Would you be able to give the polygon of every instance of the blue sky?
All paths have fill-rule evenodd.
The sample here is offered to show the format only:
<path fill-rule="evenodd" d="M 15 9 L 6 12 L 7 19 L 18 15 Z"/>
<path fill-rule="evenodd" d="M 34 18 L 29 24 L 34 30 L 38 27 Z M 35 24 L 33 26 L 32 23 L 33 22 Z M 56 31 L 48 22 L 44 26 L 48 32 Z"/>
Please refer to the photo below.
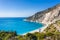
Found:
<path fill-rule="evenodd" d="M 60 0 L 0 0 L 0 17 L 27 17 L 32 15 L 36 13 L 37 12 L 44 10 L 53 6 L 59 3 L 60 3 Z"/>

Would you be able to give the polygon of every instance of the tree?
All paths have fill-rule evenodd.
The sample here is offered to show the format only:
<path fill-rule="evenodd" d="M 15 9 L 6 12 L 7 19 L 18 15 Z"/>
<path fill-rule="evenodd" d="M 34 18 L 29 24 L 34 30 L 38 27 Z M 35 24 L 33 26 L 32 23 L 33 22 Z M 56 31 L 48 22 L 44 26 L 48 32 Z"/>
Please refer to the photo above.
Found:
<path fill-rule="evenodd" d="M 29 33 L 27 34 L 26 35 L 26 39 L 29 40 L 37 40 L 37 37 L 33 34 Z"/>

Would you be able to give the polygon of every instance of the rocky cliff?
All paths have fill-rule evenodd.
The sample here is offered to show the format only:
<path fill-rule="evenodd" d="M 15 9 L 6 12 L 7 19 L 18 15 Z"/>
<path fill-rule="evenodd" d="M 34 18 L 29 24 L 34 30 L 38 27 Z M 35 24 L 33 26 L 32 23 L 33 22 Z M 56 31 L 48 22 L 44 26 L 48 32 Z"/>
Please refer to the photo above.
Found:
<path fill-rule="evenodd" d="M 35 14 L 27 18 L 28 21 L 41 22 L 45 24 L 51 22 L 53 22 L 53 20 L 58 19 L 60 19 L 60 4 L 57 5 L 52 7 L 42 11 L 38 12 Z"/>

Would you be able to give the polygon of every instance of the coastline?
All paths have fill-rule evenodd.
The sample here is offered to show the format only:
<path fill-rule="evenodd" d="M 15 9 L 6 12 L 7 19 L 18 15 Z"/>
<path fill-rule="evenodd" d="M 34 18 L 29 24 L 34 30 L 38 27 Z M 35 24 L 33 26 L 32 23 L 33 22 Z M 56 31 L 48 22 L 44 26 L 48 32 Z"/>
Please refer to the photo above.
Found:
<path fill-rule="evenodd" d="M 23 35 L 27 34 L 28 33 L 40 32 L 44 32 L 42 31 L 49 25 L 44 25 L 43 27 L 36 29 L 32 31 L 30 31 L 26 33 L 22 34 Z"/>
<path fill-rule="evenodd" d="M 25 33 L 21 35 L 26 35 L 28 33 L 40 32 L 43 32 L 44 29 L 48 27 L 49 24 L 44 25 L 43 27 L 36 29 L 32 31 L 30 31 L 26 33 Z"/>
<path fill-rule="evenodd" d="M 43 27 L 36 29 L 32 31 L 30 31 L 26 33 L 22 34 L 23 35 L 27 34 L 28 33 L 40 32 L 43 32 L 46 27 L 47 29 L 48 25 L 51 25 L 49 24 L 53 23 L 57 20 L 52 21 L 54 22 L 50 22 L 45 24 L 41 22 L 40 23 L 44 24 L 43 25 Z M 29 21 L 25 19 L 24 21 Z M 29 22 L 33 22 L 35 21 L 31 21 Z M 39 22 L 35 22 L 38 23 L 39 23 Z"/>
<path fill-rule="evenodd" d="M 27 32 L 27 33 L 21 34 L 24 35 L 28 33 L 29 33 L 39 32 L 39 29 L 35 29 L 35 30 Z"/>
<path fill-rule="evenodd" d="M 40 23 L 42 23 L 43 25 L 43 27 L 30 31 L 23 34 L 21 35 L 24 35 L 28 33 L 40 32 L 41 32 L 45 29 L 45 25 L 47 28 L 46 24 L 43 24 L 41 21 Z M 23 21 L 29 21 L 25 19 L 24 19 Z M 31 20 L 30 22 L 34 22 L 34 21 Z M 39 23 L 40 22 L 36 22 L 37 23 Z"/>

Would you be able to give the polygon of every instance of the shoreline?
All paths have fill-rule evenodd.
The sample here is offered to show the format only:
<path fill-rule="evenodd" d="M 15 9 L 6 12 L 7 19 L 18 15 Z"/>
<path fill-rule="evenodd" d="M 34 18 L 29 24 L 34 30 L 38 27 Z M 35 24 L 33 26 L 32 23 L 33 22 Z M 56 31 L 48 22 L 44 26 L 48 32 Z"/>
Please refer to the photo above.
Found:
<path fill-rule="evenodd" d="M 23 34 L 21 35 L 26 35 L 28 33 L 40 32 L 43 32 L 44 29 L 48 27 L 49 24 L 44 25 L 43 27 L 33 30 Z"/>
<path fill-rule="evenodd" d="M 45 28 L 46 29 L 50 24 L 55 23 L 56 20 L 53 20 L 53 22 L 46 23 L 38 22 L 35 23 L 42 23 L 43 25 L 43 27 L 33 30 L 23 34 L 21 35 L 24 35 L 28 33 L 40 32 L 43 32 Z M 24 21 L 29 21 L 25 19 Z M 31 21 L 29 22 L 33 22 L 35 21 Z"/>
<path fill-rule="evenodd" d="M 35 30 L 27 32 L 27 33 L 21 34 L 24 35 L 28 33 L 29 33 L 39 32 L 39 29 L 35 29 Z"/>
<path fill-rule="evenodd" d="M 40 32 L 44 32 L 42 31 L 49 25 L 43 25 L 43 26 L 37 29 L 27 32 L 21 35 L 26 35 L 28 33 Z"/>
<path fill-rule="evenodd" d="M 46 28 L 44 27 L 48 25 L 42 23 L 41 21 L 40 23 L 44 24 L 43 25 L 43 27 L 30 31 L 23 34 L 21 35 L 24 35 L 28 33 L 40 32 L 41 32 Z M 29 21 L 25 19 L 24 19 L 24 21 Z M 29 22 L 33 22 L 35 21 L 31 21 Z M 39 23 L 39 22 L 35 22 L 38 23 Z"/>
<path fill-rule="evenodd" d="M 45 31 L 43 30 L 47 28 L 49 24 L 53 23 L 57 20 L 52 21 L 54 22 L 50 22 L 45 24 L 41 22 L 40 23 L 44 24 L 43 25 L 43 27 L 33 30 L 23 34 L 21 35 L 24 35 L 28 33 L 40 32 L 41 32 Z M 27 21 L 29 20 L 25 20 L 23 21 Z M 29 22 L 33 22 L 35 21 L 31 21 Z M 39 23 L 39 22 L 35 22 L 38 23 Z"/>

